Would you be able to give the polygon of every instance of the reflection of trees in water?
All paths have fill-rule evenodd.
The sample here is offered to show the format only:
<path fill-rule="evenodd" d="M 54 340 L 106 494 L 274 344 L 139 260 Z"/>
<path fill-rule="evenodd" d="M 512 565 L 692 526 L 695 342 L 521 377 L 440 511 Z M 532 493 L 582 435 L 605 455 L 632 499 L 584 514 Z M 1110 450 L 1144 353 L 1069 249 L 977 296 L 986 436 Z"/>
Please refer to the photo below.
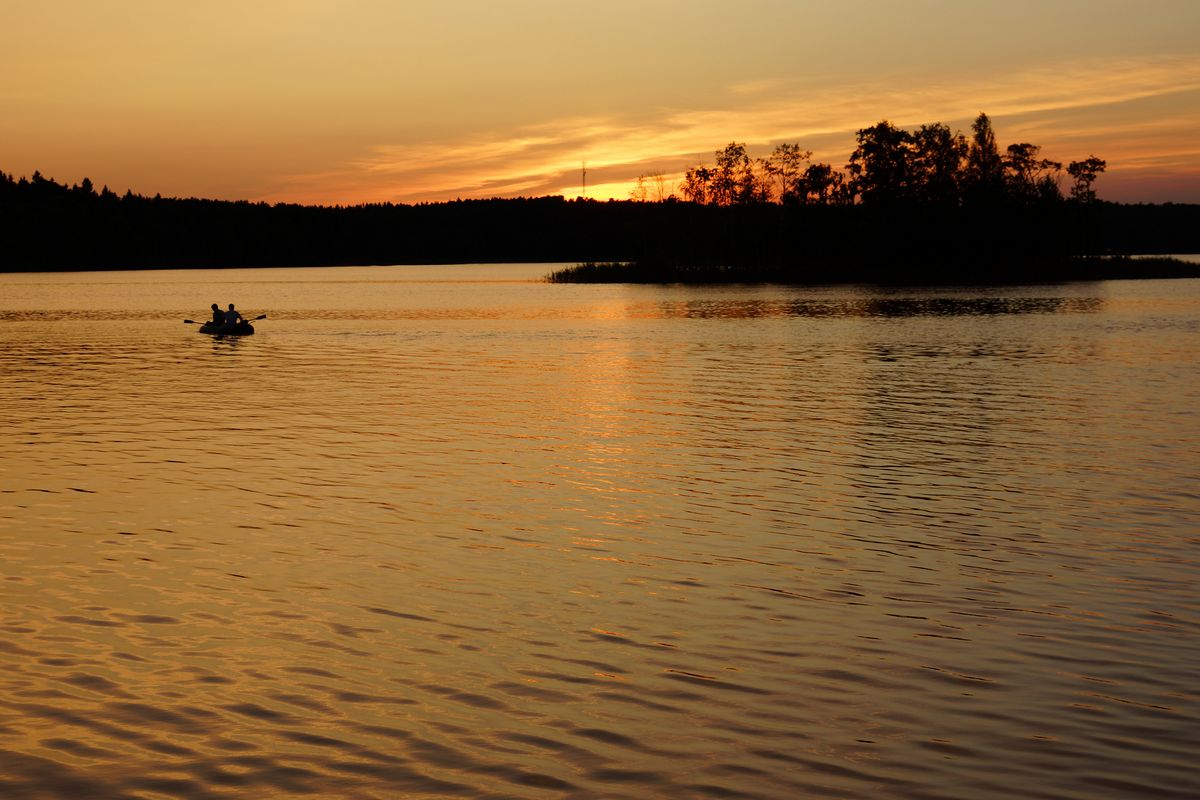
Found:
<path fill-rule="evenodd" d="M 701 318 L 840 317 L 936 317 L 1063 313 L 1094 313 L 1102 310 L 1105 301 L 1096 297 L 970 297 L 966 298 L 935 297 L 931 298 L 855 298 L 833 299 L 751 300 L 716 299 L 712 300 L 664 301 L 651 306 L 646 315 L 667 318 Z"/>
<path fill-rule="evenodd" d="M 872 299 L 864 303 L 864 316 L 904 317 L 921 316 L 966 316 L 1049 313 L 1092 313 L 1100 310 L 1104 303 L 1100 298 L 992 297 L 960 298 L 900 298 Z"/>

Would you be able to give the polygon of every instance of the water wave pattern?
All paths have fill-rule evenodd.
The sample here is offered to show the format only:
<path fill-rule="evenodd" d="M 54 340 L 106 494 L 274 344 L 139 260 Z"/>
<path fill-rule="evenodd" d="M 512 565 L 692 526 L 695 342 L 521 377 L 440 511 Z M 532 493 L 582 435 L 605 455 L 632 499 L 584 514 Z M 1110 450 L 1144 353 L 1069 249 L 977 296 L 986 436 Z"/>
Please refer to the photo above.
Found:
<path fill-rule="evenodd" d="M 7 798 L 511 797 L 516 798 L 1191 798 L 1200 794 L 1198 546 L 1200 450 L 1200 282 L 1150 282 L 958 292 L 742 287 L 569 287 L 495 278 L 482 267 L 456 272 L 263 271 L 205 274 L 161 273 L 29 278 L 0 301 L 0 796 Z M 209 296 L 269 313 L 253 338 L 214 339 L 179 321 Z"/>

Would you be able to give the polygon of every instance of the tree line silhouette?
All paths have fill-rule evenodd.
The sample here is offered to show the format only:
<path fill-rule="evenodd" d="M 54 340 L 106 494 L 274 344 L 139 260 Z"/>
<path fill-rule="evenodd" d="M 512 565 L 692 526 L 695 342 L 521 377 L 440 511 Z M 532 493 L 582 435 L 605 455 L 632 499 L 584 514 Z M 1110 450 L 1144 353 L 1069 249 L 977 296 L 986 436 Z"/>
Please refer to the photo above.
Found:
<path fill-rule="evenodd" d="M 1095 156 L 1066 166 L 1070 189 L 1061 192 L 1062 164 L 1042 158 L 1039 147 L 1024 142 L 999 151 L 988 119 L 981 114 L 968 137 L 933 123 L 910 133 L 885 121 L 861 131 L 845 171 L 811 161 L 811 154 L 794 144 L 781 145 L 766 159 L 752 159 L 737 142 L 718 152 L 715 166 L 689 168 L 676 198 L 658 178 L 654 202 L 571 200 L 561 197 L 467 200 L 440 203 L 322 206 L 117 194 L 86 179 L 70 187 L 38 174 L 22 179 L 0 172 L 0 271 L 489 262 L 634 262 L 640 274 L 623 273 L 628 279 L 833 281 L 846 280 L 1021 280 L 1062 276 L 1064 261 L 1081 254 L 1200 252 L 1200 205 L 1123 205 L 1097 200 L 1093 185 L 1106 164 Z"/>
<path fill-rule="evenodd" d="M 807 205 L 877 205 L 995 206 L 1005 204 L 1042 204 L 1062 202 L 1062 163 L 1041 157 L 1041 146 L 1030 143 L 1014 143 L 1001 154 L 989 116 L 981 113 L 974 121 L 970 138 L 938 122 L 923 125 L 911 133 L 885 120 L 856 132 L 857 147 L 843 171 L 828 164 L 811 161 L 812 152 L 795 143 L 782 143 L 766 158 L 751 158 L 744 143 L 733 142 L 715 153 L 715 166 L 700 165 L 687 169 L 680 190 L 685 201 L 720 206 L 771 203 Z M 1092 185 L 1107 166 L 1104 160 L 1091 156 L 1065 166 L 1071 181 L 1069 198 L 1078 202 L 1092 202 L 1097 198 Z M 633 191 L 633 199 L 648 200 L 644 174 Z"/>

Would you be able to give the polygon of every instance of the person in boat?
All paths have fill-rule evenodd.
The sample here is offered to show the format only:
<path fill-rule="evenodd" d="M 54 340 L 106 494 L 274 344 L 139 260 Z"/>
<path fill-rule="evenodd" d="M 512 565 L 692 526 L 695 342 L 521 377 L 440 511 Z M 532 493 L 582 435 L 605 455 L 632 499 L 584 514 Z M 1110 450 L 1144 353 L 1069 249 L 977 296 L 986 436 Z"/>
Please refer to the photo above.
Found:
<path fill-rule="evenodd" d="M 231 326 L 235 325 L 244 320 L 242 316 L 235 308 L 234 304 L 230 303 L 224 315 L 224 324 Z"/>
<path fill-rule="evenodd" d="M 218 325 L 223 325 L 225 321 L 225 314 L 221 310 L 218 304 L 214 303 L 210 306 L 213 314 L 212 319 L 212 323 Z"/>

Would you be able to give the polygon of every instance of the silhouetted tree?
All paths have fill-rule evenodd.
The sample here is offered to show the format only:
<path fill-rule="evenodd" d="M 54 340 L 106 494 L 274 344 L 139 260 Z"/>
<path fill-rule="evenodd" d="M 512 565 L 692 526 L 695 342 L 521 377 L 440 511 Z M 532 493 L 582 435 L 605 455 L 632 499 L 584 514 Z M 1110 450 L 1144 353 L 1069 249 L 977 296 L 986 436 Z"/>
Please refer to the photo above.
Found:
<path fill-rule="evenodd" d="M 961 201 L 963 172 L 963 164 L 968 152 L 967 142 L 961 133 L 954 134 L 943 123 L 921 125 L 912 138 L 913 152 L 912 165 L 913 199 L 925 203 L 956 205 Z"/>
<path fill-rule="evenodd" d="M 1071 190 L 1071 196 L 1074 200 L 1085 203 L 1093 202 L 1097 196 L 1092 188 L 1093 183 L 1106 168 L 1106 161 L 1090 155 L 1086 160 L 1070 162 L 1067 168 L 1068 174 L 1075 180 Z"/>
<path fill-rule="evenodd" d="M 884 120 L 869 128 L 862 129 L 857 132 L 858 147 L 851 156 L 847 169 L 851 176 L 851 189 L 865 205 L 894 205 L 909 199 L 911 185 L 912 167 L 910 160 L 912 152 L 912 138 L 909 133 Z"/>
<path fill-rule="evenodd" d="M 750 158 L 745 144 L 733 142 L 715 153 L 716 165 L 710 169 L 701 165 L 687 170 L 680 190 L 686 199 L 697 203 L 721 206 L 726 206 L 765 202 L 771 199 L 770 175 L 767 163 L 763 159 L 754 160 Z"/>
<path fill-rule="evenodd" d="M 1038 158 L 1042 147 L 1028 143 L 1017 143 L 1008 146 L 1003 162 L 1009 199 L 1026 202 L 1043 201 L 1048 202 L 1062 199 L 1057 180 L 1057 174 L 1062 168 L 1062 163 Z"/>
<path fill-rule="evenodd" d="M 802 204 L 814 204 L 818 205 L 839 204 L 850 200 L 845 190 L 845 181 L 844 174 L 833 169 L 831 165 L 823 163 L 813 163 L 808 166 L 798 181 L 796 195 L 798 202 Z"/>
<path fill-rule="evenodd" d="M 666 178 L 660 170 L 653 172 L 640 174 L 630 192 L 630 199 L 636 202 L 663 202 L 672 196 L 666 189 Z"/>
<path fill-rule="evenodd" d="M 634 187 L 630 192 L 630 199 L 636 202 L 647 202 L 649 198 L 649 190 L 646 183 L 646 178 L 644 174 L 640 174 L 637 179 Z"/>
<path fill-rule="evenodd" d="M 999 203 L 1004 195 L 1004 183 L 1003 162 L 996 143 L 994 132 L 989 117 L 981 112 L 972 125 L 972 136 L 967 155 L 967 185 L 964 194 L 966 200 L 987 204 Z"/>
<path fill-rule="evenodd" d="M 684 180 L 680 188 L 685 200 L 700 204 L 706 204 L 710 202 L 711 193 L 710 188 L 712 180 L 712 170 L 702 165 L 686 169 Z"/>
<path fill-rule="evenodd" d="M 657 170 L 647 175 L 653 195 L 653 199 L 657 202 L 663 202 L 673 197 L 673 194 L 667 190 L 666 178 L 662 172 Z"/>
<path fill-rule="evenodd" d="M 777 146 L 770 156 L 766 159 L 766 173 L 777 188 L 777 195 L 781 203 L 803 202 L 802 195 L 801 181 L 804 174 L 804 164 L 812 155 L 811 151 L 801 149 L 798 144 L 783 143 Z"/>
<path fill-rule="evenodd" d="M 732 142 L 722 150 L 715 152 L 716 162 L 710 184 L 710 202 L 717 205 L 732 205 L 751 201 L 755 192 L 755 177 L 751 161 L 743 143 Z"/>

